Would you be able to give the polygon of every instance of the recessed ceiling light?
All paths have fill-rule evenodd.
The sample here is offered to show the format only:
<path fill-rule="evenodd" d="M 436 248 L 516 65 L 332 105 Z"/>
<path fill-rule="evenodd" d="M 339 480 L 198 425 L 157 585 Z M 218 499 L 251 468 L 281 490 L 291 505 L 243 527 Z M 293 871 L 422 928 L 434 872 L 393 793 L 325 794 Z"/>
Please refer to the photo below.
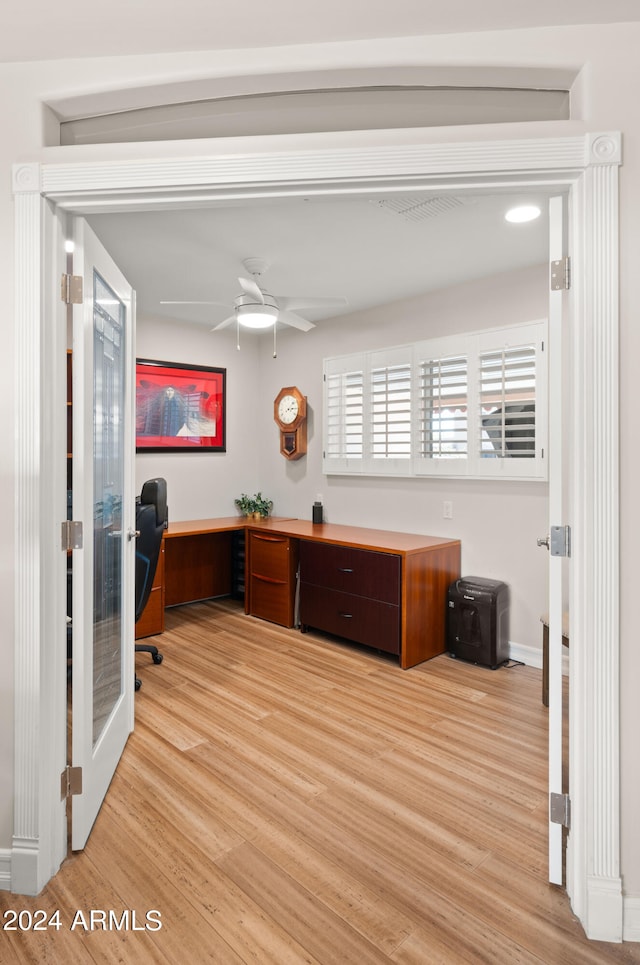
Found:
<path fill-rule="evenodd" d="M 532 205 L 521 205 L 508 210 L 504 219 L 512 223 L 523 223 L 534 220 L 540 216 L 541 210 L 538 206 Z"/>

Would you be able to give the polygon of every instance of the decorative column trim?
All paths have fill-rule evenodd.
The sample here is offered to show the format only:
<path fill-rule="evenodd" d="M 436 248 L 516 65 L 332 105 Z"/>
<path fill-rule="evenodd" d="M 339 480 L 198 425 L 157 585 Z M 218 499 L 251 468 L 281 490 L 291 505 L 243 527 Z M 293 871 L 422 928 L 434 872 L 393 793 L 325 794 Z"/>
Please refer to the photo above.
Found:
<path fill-rule="evenodd" d="M 571 850 L 577 861 L 570 884 L 573 906 L 589 938 L 621 942 L 623 930 L 623 903 L 620 867 L 619 652 L 619 439 L 618 360 L 619 323 L 618 294 L 618 166 L 620 162 L 620 139 L 618 135 L 602 134 L 587 137 L 588 164 L 582 179 L 576 236 L 583 249 L 573 322 L 574 397 L 573 410 L 573 506 L 576 511 L 572 610 L 572 641 L 578 642 L 571 654 L 570 792 L 577 805 L 572 815 Z"/>
<path fill-rule="evenodd" d="M 66 602 L 66 556 L 60 544 L 60 522 L 66 517 L 66 418 L 66 317 L 60 298 L 59 272 L 63 248 L 60 225 L 41 195 L 39 164 L 22 164 L 13 168 L 15 211 L 15 370 L 16 376 L 15 503 L 14 812 L 14 828 L 10 866 L 12 892 L 36 895 L 59 867 L 66 854 L 66 805 L 60 794 L 60 776 L 67 761 Z"/>
<path fill-rule="evenodd" d="M 0 849 L 0 891 L 7 891 L 11 889 L 11 850 L 7 849 Z"/>
<path fill-rule="evenodd" d="M 41 358 L 40 333 L 41 317 L 41 198 L 38 189 L 38 165 L 23 165 L 14 170 L 15 211 L 16 215 L 15 257 L 16 323 L 15 330 L 16 420 L 15 465 L 16 480 L 14 526 L 15 540 L 15 596 L 14 827 L 11 890 L 36 895 L 38 888 L 38 862 L 40 842 L 40 809 L 42 714 L 41 685 L 41 553 L 42 539 L 41 500 L 42 471 L 41 462 L 41 378 L 35 377 Z"/>

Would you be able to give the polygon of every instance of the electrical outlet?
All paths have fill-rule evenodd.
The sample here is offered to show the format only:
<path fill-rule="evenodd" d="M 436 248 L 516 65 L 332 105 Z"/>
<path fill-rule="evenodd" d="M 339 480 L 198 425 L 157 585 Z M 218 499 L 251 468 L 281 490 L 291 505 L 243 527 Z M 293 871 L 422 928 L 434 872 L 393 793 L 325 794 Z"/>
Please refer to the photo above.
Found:
<path fill-rule="evenodd" d="M 453 519 L 453 505 L 452 501 L 443 501 L 443 518 L 448 519 Z"/>

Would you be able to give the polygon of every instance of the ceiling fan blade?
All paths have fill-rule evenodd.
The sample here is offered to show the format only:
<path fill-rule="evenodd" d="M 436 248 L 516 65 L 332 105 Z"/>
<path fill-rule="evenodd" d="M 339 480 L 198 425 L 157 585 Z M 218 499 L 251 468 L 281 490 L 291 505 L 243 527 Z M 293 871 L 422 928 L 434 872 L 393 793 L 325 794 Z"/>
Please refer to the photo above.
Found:
<path fill-rule="evenodd" d="M 228 303 L 223 303 L 215 301 L 197 301 L 175 300 L 161 300 L 159 304 L 166 305 L 225 305 Z"/>
<path fill-rule="evenodd" d="M 236 314 L 228 317 L 221 322 L 214 326 L 210 331 L 215 331 L 226 327 L 235 322 L 236 322 Z"/>
<path fill-rule="evenodd" d="M 314 308 L 323 309 L 328 309 L 345 307 L 348 303 L 346 298 L 342 297 L 312 297 L 298 296 L 284 297 L 276 296 L 279 307 L 285 310 L 293 310 Z"/>
<path fill-rule="evenodd" d="M 308 331 L 316 326 L 313 323 L 297 314 L 292 312 L 279 310 L 278 321 L 295 328 L 304 331 Z"/>
<path fill-rule="evenodd" d="M 255 298 L 257 302 L 264 304 L 264 297 L 261 290 L 255 281 L 242 277 L 237 277 L 240 285 L 245 293 Z"/>

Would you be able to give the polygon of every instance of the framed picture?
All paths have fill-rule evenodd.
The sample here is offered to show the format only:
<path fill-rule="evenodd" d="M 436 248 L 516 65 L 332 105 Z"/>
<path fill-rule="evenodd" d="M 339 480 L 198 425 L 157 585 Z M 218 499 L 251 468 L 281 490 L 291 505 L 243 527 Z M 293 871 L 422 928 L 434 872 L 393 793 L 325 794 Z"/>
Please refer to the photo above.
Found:
<path fill-rule="evenodd" d="M 226 369 L 142 359 L 136 360 L 136 452 L 226 451 Z"/>

